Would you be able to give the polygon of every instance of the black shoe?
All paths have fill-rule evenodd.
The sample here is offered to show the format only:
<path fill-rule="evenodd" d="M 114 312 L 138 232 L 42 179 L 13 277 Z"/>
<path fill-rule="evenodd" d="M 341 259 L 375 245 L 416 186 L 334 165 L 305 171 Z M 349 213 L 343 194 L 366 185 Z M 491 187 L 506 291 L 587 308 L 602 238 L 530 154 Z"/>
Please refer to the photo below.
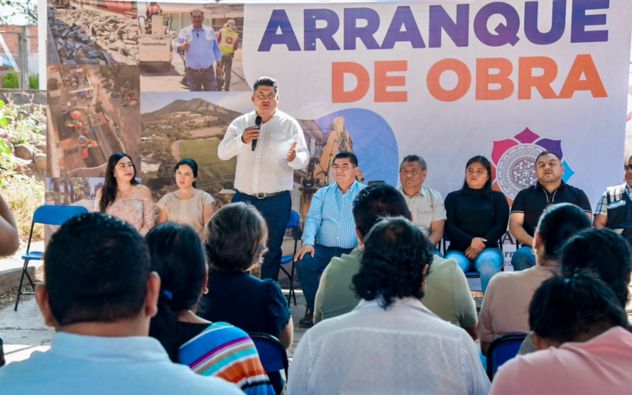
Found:
<path fill-rule="evenodd" d="M 299 327 L 304 328 L 310 328 L 314 325 L 313 320 L 313 316 L 310 312 L 309 314 L 306 314 L 299 322 Z"/>
<path fill-rule="evenodd" d="M 3 347 L 3 343 L 1 337 L 0 339 L 0 367 L 4 366 L 6 362 L 5 359 Z"/>

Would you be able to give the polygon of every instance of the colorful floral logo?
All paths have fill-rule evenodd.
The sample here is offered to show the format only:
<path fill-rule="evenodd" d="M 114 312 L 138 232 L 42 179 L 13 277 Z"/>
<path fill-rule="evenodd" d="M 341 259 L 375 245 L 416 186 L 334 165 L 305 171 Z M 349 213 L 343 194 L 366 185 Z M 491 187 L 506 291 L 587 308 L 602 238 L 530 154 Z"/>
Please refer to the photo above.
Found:
<path fill-rule="evenodd" d="M 556 154 L 561 158 L 565 170 L 562 178 L 565 182 L 573 176 L 574 172 L 563 158 L 561 140 L 543 138 L 526 127 L 522 132 L 518 133 L 512 138 L 493 142 L 492 158 L 494 178 L 493 185 L 494 189 L 501 191 L 510 199 L 514 199 L 519 191 L 534 184 L 537 180 L 534 165 L 535 159 L 542 151 L 547 150 Z"/>

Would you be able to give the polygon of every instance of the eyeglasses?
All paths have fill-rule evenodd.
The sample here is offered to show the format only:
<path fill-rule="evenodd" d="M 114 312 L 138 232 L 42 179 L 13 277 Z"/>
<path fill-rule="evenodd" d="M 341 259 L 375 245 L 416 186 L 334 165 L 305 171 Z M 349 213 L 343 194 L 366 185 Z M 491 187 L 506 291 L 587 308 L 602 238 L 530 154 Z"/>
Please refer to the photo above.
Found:
<path fill-rule="evenodd" d="M 632 165 L 624 165 L 624 171 L 628 171 L 632 170 Z"/>

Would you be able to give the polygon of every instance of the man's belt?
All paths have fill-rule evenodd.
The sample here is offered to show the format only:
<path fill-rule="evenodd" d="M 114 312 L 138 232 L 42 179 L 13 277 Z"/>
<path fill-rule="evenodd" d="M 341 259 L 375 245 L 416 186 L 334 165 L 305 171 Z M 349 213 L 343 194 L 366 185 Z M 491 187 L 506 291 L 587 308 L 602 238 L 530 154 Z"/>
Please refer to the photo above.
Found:
<path fill-rule="evenodd" d="M 206 72 L 210 71 L 212 67 L 205 68 L 201 69 L 197 69 L 188 67 L 186 67 L 186 71 L 198 72 L 199 73 Z"/>
<path fill-rule="evenodd" d="M 267 193 L 262 192 L 254 194 L 247 194 L 243 192 L 239 191 L 236 191 L 244 195 L 248 196 L 262 200 L 263 199 L 269 198 L 285 193 L 290 191 L 284 190 L 286 191 L 283 191 Z"/>

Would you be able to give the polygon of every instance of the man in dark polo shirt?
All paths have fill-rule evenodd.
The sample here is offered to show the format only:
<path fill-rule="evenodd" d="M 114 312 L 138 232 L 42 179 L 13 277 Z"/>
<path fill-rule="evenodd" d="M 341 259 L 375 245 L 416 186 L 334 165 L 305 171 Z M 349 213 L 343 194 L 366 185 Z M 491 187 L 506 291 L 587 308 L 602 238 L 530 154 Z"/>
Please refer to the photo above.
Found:
<path fill-rule="evenodd" d="M 532 250 L 533 236 L 539 219 L 544 209 L 551 204 L 564 203 L 572 203 L 583 209 L 590 218 L 592 218 L 591 206 L 585 193 L 580 189 L 567 184 L 562 179 L 564 169 L 558 156 L 554 152 L 544 151 L 537 156 L 535 163 L 536 173 L 538 181 L 535 185 L 525 188 L 519 192 L 513 202 L 509 224 L 509 230 L 521 245 L 512 256 L 512 265 L 515 271 L 526 269 L 535 265 L 535 258 Z"/>

